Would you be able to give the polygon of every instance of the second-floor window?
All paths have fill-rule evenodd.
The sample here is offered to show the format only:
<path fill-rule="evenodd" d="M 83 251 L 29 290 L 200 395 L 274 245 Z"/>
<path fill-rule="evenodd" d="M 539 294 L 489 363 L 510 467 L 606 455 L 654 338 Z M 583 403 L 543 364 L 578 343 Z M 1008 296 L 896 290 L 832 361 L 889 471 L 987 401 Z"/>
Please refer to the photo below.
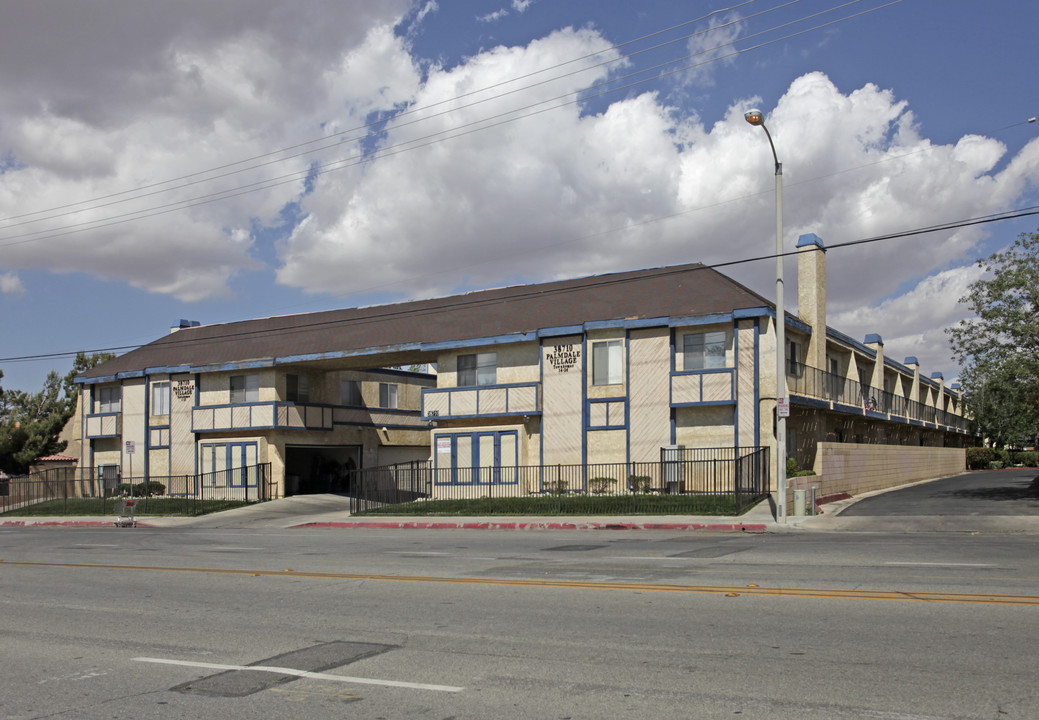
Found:
<path fill-rule="evenodd" d="M 788 374 L 795 377 L 801 377 L 803 374 L 803 363 L 802 344 L 794 340 L 788 340 L 787 343 L 788 350 L 787 354 L 788 366 Z"/>
<path fill-rule="evenodd" d="M 103 413 L 113 413 L 121 411 L 121 386 L 100 387 L 98 397 L 98 412 Z"/>
<path fill-rule="evenodd" d="M 593 385 L 614 385 L 623 383 L 623 340 L 610 340 L 592 343 L 592 367 Z"/>
<path fill-rule="evenodd" d="M 341 404 L 348 406 L 364 406 L 360 381 L 354 380 L 342 380 L 340 385 L 341 389 Z"/>
<path fill-rule="evenodd" d="M 724 331 L 688 333 L 683 338 L 683 370 L 697 370 L 719 368 L 725 368 L 726 335 Z"/>
<path fill-rule="evenodd" d="M 286 400 L 295 403 L 308 403 L 310 400 L 309 385 L 309 380 L 307 376 L 301 375 L 290 374 L 286 376 Z"/>
<path fill-rule="evenodd" d="M 397 384 L 381 383 L 379 385 L 380 407 L 384 408 L 393 409 L 398 408 L 398 388 Z"/>
<path fill-rule="evenodd" d="M 492 385 L 497 382 L 496 373 L 497 353 L 485 353 L 458 355 L 458 386 Z"/>
<path fill-rule="evenodd" d="M 151 384 L 151 399 L 150 414 L 153 416 L 167 416 L 170 412 L 170 381 L 158 381 Z"/>
<path fill-rule="evenodd" d="M 230 403 L 237 404 L 255 402 L 259 402 L 259 376 L 255 374 L 249 375 L 238 375 L 230 377 Z"/>

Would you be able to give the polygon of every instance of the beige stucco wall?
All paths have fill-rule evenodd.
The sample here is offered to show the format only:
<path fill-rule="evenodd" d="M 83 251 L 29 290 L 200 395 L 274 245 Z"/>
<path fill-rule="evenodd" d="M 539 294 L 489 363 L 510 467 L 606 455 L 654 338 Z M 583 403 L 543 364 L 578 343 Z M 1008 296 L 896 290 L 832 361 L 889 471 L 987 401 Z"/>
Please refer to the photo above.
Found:
<path fill-rule="evenodd" d="M 899 446 L 824 442 L 819 444 L 814 468 L 816 476 L 795 477 L 788 480 L 788 507 L 792 507 L 793 490 L 815 488 L 817 497 L 846 493 L 852 496 L 926 480 L 955 475 L 965 471 L 965 450 L 960 448 Z"/>

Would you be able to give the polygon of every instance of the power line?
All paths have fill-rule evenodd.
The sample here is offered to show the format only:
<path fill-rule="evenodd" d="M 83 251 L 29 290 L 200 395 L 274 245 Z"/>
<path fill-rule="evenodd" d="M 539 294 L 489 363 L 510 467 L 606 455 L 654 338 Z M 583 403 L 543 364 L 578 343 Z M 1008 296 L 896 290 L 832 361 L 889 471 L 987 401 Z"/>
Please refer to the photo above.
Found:
<path fill-rule="evenodd" d="M 168 345 L 186 343 L 197 346 L 221 343 L 262 335 L 288 335 L 336 325 L 380 322 L 404 314 L 427 314 L 441 311 L 447 307 L 455 308 L 502 302 L 502 298 L 471 298 L 467 300 L 464 295 L 429 299 L 430 306 L 419 311 L 395 309 L 396 305 L 372 307 L 369 314 L 349 318 L 311 322 L 280 330 L 253 330 L 227 333 L 198 340 L 173 338 L 166 341 Z M 834 243 L 827 246 L 828 251 L 979 225 L 1039 215 L 1039 205 L 1007 211 L 845 242 Z M 23 362 L 75 356 L 80 352 L 90 354 L 145 347 L 141 345 L 123 346 L 0 358 L 0 362 Z M 591 285 L 599 286 L 617 285 L 644 279 L 688 272 L 688 267 L 680 269 L 664 268 L 632 278 L 613 278 L 591 279 Z M 546 290 L 535 286 L 518 286 L 509 300 L 527 297 L 573 293 L 588 286 Z M 765 260 L 775 260 L 777 253 L 762 255 L 704 265 L 696 269 L 711 270 Z M 800 251 L 784 251 L 783 256 L 796 256 Z M 227 324 L 235 324 L 253 321 L 245 320 Z"/>
<path fill-rule="evenodd" d="M 63 210 L 160 187 L 288 152 L 380 125 L 389 121 L 412 115 L 555 70 L 631 45 L 751 4 L 758 0 L 747 0 L 730 7 L 708 13 L 698 18 L 680 23 L 604 49 L 470 91 L 430 104 L 404 110 L 390 117 L 380 119 L 327 135 L 200 171 L 77 202 L 1 218 L 0 223 Z M 731 23 L 727 23 L 646 48 L 616 59 L 606 61 L 517 89 L 414 121 L 417 122 L 485 102 L 609 64 L 702 34 L 714 31 Z M 220 175 L 200 179 L 181 185 L 116 201 L 26 222 L 30 223 L 108 206 L 183 188 L 294 158 L 341 144 L 341 140 L 335 143 Z M 740 20 L 750 19 L 804 1 L 791 1 Z M 368 133 L 367 135 L 348 139 L 347 142 L 356 142 L 380 133 Z M 14 223 L 6 227 L 13 227 L 26 223 Z"/>
<path fill-rule="evenodd" d="M 233 198 L 338 171 L 376 160 L 427 147 L 575 104 L 636 87 L 642 84 L 729 58 L 830 26 L 903 2 L 897 0 L 841 18 L 795 32 L 698 63 L 694 63 L 663 71 L 656 75 L 615 87 L 607 86 L 736 44 L 857 3 L 862 0 L 851 1 L 745 37 L 623 76 L 593 84 L 591 88 L 608 88 L 590 95 L 584 90 L 575 91 L 483 118 L 351 158 L 344 158 L 272 178 L 268 178 L 234 188 L 118 215 L 72 224 L 60 230 L 38 230 L 4 238 L 15 242 L 0 242 L 0 249 L 113 226 Z M 548 107 L 540 107 L 556 101 L 563 101 Z M 415 120 L 404 125 L 410 125 L 422 120 Z"/>

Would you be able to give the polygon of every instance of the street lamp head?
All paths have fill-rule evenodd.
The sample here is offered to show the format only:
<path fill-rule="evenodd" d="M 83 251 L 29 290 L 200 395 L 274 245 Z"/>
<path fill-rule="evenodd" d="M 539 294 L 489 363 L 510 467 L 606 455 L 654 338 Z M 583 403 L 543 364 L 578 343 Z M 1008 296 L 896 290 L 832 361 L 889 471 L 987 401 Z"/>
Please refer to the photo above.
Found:
<path fill-rule="evenodd" d="M 758 126 L 764 124 L 764 117 L 762 112 L 756 108 L 745 112 L 745 118 L 750 125 Z"/>

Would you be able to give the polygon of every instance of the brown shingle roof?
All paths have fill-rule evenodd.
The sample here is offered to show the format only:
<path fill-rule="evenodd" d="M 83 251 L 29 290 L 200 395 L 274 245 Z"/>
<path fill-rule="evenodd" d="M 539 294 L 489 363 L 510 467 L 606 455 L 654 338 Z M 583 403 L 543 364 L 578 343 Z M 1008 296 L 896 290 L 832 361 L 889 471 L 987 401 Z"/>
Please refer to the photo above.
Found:
<path fill-rule="evenodd" d="M 479 291 L 449 297 L 387 305 L 275 317 L 181 329 L 83 373 L 84 380 L 149 369 L 212 366 L 253 362 L 261 364 L 278 359 L 315 359 L 387 352 L 434 352 L 428 345 L 455 343 L 607 321 L 699 316 L 750 308 L 771 307 L 772 303 L 722 274 L 699 263 Z"/>

